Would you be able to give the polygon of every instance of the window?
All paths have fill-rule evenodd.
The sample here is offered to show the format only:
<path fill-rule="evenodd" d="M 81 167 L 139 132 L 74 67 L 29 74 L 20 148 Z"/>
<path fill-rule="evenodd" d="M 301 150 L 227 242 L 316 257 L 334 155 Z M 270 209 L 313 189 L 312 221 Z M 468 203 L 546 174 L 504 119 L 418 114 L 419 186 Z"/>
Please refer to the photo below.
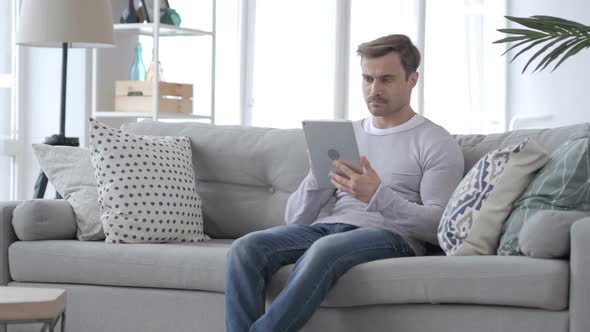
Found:
<path fill-rule="evenodd" d="M 424 115 L 454 134 L 503 132 L 506 128 L 505 110 L 505 63 L 501 56 L 503 49 L 491 42 L 498 39 L 496 28 L 503 25 L 502 21 L 505 5 L 503 1 L 491 0 L 448 0 L 444 1 L 426 0 L 426 12 L 424 72 Z"/>
<path fill-rule="evenodd" d="M 0 2 L 0 201 L 16 199 L 16 160 L 19 155 L 16 138 L 16 126 L 17 122 L 16 111 L 16 91 L 17 81 L 15 72 L 16 64 L 16 48 L 13 41 L 15 34 L 16 0 Z"/>
<path fill-rule="evenodd" d="M 408 35 L 422 51 L 419 85 L 413 90 L 411 107 L 455 134 L 500 132 L 506 129 L 504 88 L 505 84 L 505 63 L 500 54 L 504 50 L 491 43 L 497 38 L 496 28 L 502 25 L 502 19 L 506 9 L 504 1 L 490 0 L 381 0 L 283 1 L 244 0 L 255 8 L 247 17 L 254 22 L 252 31 L 245 32 L 255 48 L 248 54 L 249 43 L 243 47 L 242 54 L 253 57 L 252 61 L 243 61 L 252 74 L 244 78 L 246 100 L 243 105 L 245 117 L 241 124 L 270 127 L 299 127 L 302 119 L 327 119 L 345 116 L 353 121 L 369 115 L 362 95 L 360 61 L 355 51 L 359 44 L 385 35 L 398 33 Z M 335 64 L 344 59 L 334 41 L 343 35 L 342 31 L 346 31 L 348 49 L 344 67 L 345 75 L 335 75 Z M 342 3 L 350 5 L 345 19 L 340 18 Z M 335 77 L 348 77 L 348 86 L 335 83 Z M 347 99 L 343 107 L 334 101 L 335 97 Z M 334 110 L 337 106 L 346 110 Z"/>
<path fill-rule="evenodd" d="M 505 62 L 501 55 L 503 48 L 491 43 L 498 38 L 496 28 L 504 25 L 505 1 L 491 0 L 327 0 L 323 1 L 303 0 L 294 2 L 283 0 L 217 0 L 216 33 L 216 124 L 239 124 L 283 128 L 300 128 L 302 119 L 321 119 L 346 118 L 356 120 L 369 115 L 362 95 L 360 61 L 355 51 L 359 44 L 385 35 L 399 33 L 408 35 L 422 51 L 419 83 L 413 91 L 411 107 L 455 134 L 500 132 L 506 130 L 505 99 Z M 191 54 L 204 54 L 186 49 L 202 47 L 210 41 L 200 38 L 198 42 L 163 38 L 160 42 L 175 44 L 160 48 L 166 77 L 180 82 L 207 76 L 211 57 L 191 58 Z M 209 12 L 208 1 L 190 1 L 177 5 L 185 26 L 210 29 L 210 17 L 197 14 Z M 210 86 L 196 82 L 195 90 L 196 108 L 208 109 Z M 149 64 L 151 46 L 146 42 L 144 49 L 145 63 Z M 336 79 L 344 79 L 344 84 Z"/>
<path fill-rule="evenodd" d="M 251 107 L 251 125 L 256 126 L 284 128 L 300 128 L 302 119 L 330 119 L 334 117 L 334 70 L 335 48 L 334 37 L 336 32 L 335 19 L 336 0 L 324 1 L 309 0 L 291 1 L 257 1 L 255 9 L 252 94 Z"/>
<path fill-rule="evenodd" d="M 414 43 L 417 41 L 418 15 L 415 1 L 399 0 L 352 0 L 351 7 L 350 47 L 349 82 L 349 102 L 348 119 L 355 120 L 364 118 L 370 115 L 364 100 L 361 88 L 362 80 L 360 64 L 360 59 L 356 54 L 356 50 L 359 44 L 372 40 L 385 35 L 394 34 L 404 34 L 411 38 Z M 417 111 L 418 107 L 416 102 L 417 88 L 413 90 L 412 105 L 413 109 Z"/>

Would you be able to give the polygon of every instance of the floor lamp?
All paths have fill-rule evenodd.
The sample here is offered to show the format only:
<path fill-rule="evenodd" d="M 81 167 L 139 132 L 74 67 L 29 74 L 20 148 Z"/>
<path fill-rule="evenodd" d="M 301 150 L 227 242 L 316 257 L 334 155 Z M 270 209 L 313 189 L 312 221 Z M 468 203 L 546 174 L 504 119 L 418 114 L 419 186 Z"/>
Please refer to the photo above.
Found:
<path fill-rule="evenodd" d="M 66 137 L 65 129 L 66 119 L 67 61 L 69 48 L 86 48 L 109 47 L 114 46 L 113 20 L 110 0 L 23 0 L 21 6 L 16 39 L 16 44 L 25 46 L 48 47 L 57 47 L 62 49 L 61 97 L 60 120 L 59 134 L 53 135 L 45 139 L 44 143 L 50 145 L 79 146 L 79 139 L 75 137 Z M 47 178 L 42 171 L 35 184 L 34 198 L 43 198 L 47 184 Z"/>

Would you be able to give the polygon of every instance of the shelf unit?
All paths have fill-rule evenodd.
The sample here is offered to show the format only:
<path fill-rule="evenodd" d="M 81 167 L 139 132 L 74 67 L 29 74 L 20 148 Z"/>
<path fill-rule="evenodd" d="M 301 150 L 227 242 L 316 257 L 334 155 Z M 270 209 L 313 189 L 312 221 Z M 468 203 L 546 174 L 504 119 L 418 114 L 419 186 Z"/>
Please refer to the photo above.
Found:
<path fill-rule="evenodd" d="M 114 24 L 116 45 L 114 49 L 92 49 L 92 86 L 91 111 L 92 117 L 108 122 L 114 125 L 122 123 L 121 120 L 144 118 L 161 119 L 185 119 L 210 120 L 211 123 L 215 123 L 215 65 L 216 43 L 216 0 L 211 0 L 212 8 L 211 31 L 161 24 L 158 19 L 151 23 Z M 211 41 L 210 96 L 210 109 L 208 115 L 199 114 L 161 113 L 158 110 L 159 83 L 160 38 L 173 38 L 178 36 L 188 37 L 209 36 Z M 133 50 L 140 36 L 151 36 L 153 43 L 153 60 L 155 64 L 153 82 L 153 112 L 118 112 L 114 111 L 115 80 L 127 79 L 130 66 L 124 65 L 128 60 L 133 58 Z M 160 13 L 160 0 L 154 0 L 154 13 Z M 193 113 L 197 110 L 193 106 Z"/>

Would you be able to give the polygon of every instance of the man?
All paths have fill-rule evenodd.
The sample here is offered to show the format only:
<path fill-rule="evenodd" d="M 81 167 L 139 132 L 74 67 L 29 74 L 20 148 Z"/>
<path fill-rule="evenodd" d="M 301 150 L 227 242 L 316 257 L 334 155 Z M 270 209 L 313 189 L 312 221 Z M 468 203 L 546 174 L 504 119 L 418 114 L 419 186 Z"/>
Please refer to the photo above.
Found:
<path fill-rule="evenodd" d="M 350 179 L 330 171 L 331 180 L 337 189 L 319 189 L 314 175 L 310 173 L 288 200 L 285 217 L 287 225 L 251 233 L 237 240 L 229 251 L 226 292 L 226 317 L 227 331 L 297 331 L 308 321 L 340 276 L 356 265 L 374 260 L 425 254 L 425 243 L 437 244 L 436 228 L 447 202 L 463 174 L 463 157 L 459 146 L 447 131 L 414 112 L 410 106 L 410 97 L 419 75 L 420 53 L 405 35 L 390 35 L 359 45 L 357 52 L 361 58 L 363 92 L 371 117 L 353 123 L 364 170 L 360 175 L 339 161 L 334 162 Z M 282 266 L 296 263 L 284 288 L 265 313 L 265 288 L 273 274 Z"/>

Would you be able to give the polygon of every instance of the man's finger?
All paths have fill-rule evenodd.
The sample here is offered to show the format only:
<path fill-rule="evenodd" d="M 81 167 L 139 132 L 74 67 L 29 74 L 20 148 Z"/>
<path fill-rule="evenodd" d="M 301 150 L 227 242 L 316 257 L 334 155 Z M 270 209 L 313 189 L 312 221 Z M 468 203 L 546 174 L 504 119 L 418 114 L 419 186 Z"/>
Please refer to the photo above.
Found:
<path fill-rule="evenodd" d="M 350 186 L 350 182 L 351 180 L 344 177 L 333 171 L 331 171 L 330 174 L 332 183 L 336 183 L 339 185 L 336 187 L 342 191 L 349 193 L 351 192 Z"/>
<path fill-rule="evenodd" d="M 371 165 L 366 156 L 362 156 L 360 160 L 361 161 L 361 165 L 363 166 L 365 173 L 370 172 L 374 172 L 374 170 Z"/>
<path fill-rule="evenodd" d="M 350 181 L 351 180 L 346 178 L 334 171 L 331 171 L 329 174 L 331 177 L 339 183 L 343 185 L 348 186 L 348 185 Z"/>
<path fill-rule="evenodd" d="M 344 191 L 346 190 L 343 190 L 343 186 L 332 178 L 331 180 L 330 180 L 333 185 L 338 189 L 342 191 Z"/>
<path fill-rule="evenodd" d="M 345 174 L 349 177 L 352 178 L 352 176 L 357 175 L 359 174 L 357 173 L 350 168 L 345 164 L 339 161 L 336 161 L 332 164 L 341 170 Z"/>

